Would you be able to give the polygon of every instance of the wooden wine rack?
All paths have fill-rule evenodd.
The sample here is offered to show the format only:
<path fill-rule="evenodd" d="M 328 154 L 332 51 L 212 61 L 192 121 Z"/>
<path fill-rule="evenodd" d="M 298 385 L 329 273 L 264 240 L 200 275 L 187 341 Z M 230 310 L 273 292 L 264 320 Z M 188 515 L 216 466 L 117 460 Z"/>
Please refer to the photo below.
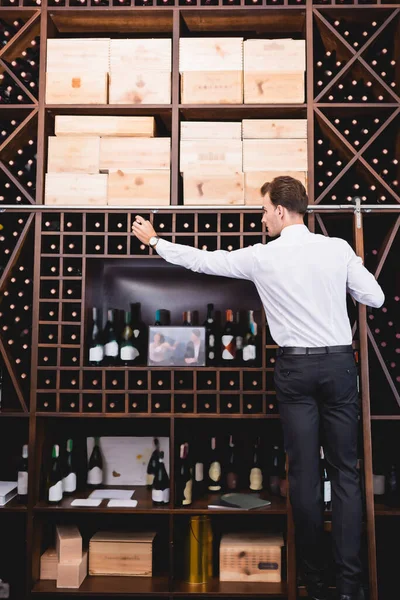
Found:
<path fill-rule="evenodd" d="M 374 502 L 372 482 L 373 458 L 385 445 L 388 454 L 396 451 L 400 420 L 399 371 L 396 356 L 399 297 L 400 209 L 400 167 L 392 161 L 400 158 L 400 4 L 396 2 L 260 0 L 171 0 L 144 5 L 143 0 L 108 1 L 44 0 L 41 6 L 34 0 L 0 0 L 0 18 L 10 26 L 17 18 L 20 24 L 0 50 L 0 73 L 4 84 L 11 85 L 16 103 L 0 104 L 0 208 L 8 206 L 0 216 L 0 351 L 5 368 L 0 426 L 0 455 L 16 455 L 29 437 L 29 500 L 26 508 L 13 502 L 0 509 L 0 529 L 10 541 L 5 552 L 0 548 L 0 566 L 5 563 L 18 600 L 62 594 L 53 582 L 39 581 L 39 559 L 50 529 L 59 521 L 75 522 L 92 533 L 104 520 L 120 525 L 136 517 L 159 528 L 164 564 L 152 579 L 88 578 L 80 589 L 67 595 L 84 597 L 189 598 L 193 596 L 296 598 L 297 588 L 294 531 L 289 501 L 274 497 L 270 508 L 250 515 L 233 510 L 231 520 L 258 528 L 278 525 L 285 531 L 286 567 L 282 584 L 226 584 L 214 579 L 199 592 L 182 581 L 179 534 L 190 514 L 211 514 L 216 531 L 222 531 L 228 518 L 207 508 L 206 498 L 183 510 L 175 507 L 173 493 L 175 450 L 184 435 L 198 436 L 199 431 L 256 431 L 268 438 L 280 430 L 274 399 L 273 366 L 275 349 L 262 316 L 262 364 L 260 368 L 198 368 L 194 370 L 138 367 L 126 368 L 87 367 L 85 343 L 87 311 L 91 302 L 91 274 L 99 265 L 124 263 L 134 269 L 166 264 L 131 235 L 131 220 L 137 212 L 150 218 L 166 239 L 207 249 L 232 249 L 267 240 L 256 207 L 216 208 L 182 207 L 183 188 L 179 170 L 180 123 L 185 120 L 240 120 L 246 118 L 308 118 L 308 225 L 313 232 L 346 238 L 381 283 L 387 296 L 383 309 L 372 311 L 350 304 L 353 333 L 360 352 L 363 446 L 366 492 L 365 530 L 370 600 L 379 599 L 393 598 L 397 566 L 390 561 L 390 536 L 397 542 L 399 509 Z M 171 170 L 171 207 L 156 211 L 105 209 L 51 209 L 43 206 L 48 136 L 53 134 L 55 115 L 68 114 L 155 115 L 158 129 L 172 139 Z M 139 509 L 73 508 L 67 499 L 56 509 L 45 504 L 41 480 L 51 444 L 67 431 L 83 439 L 87 435 L 166 435 L 170 437 L 172 499 L 169 507 L 154 510 L 147 491 L 138 489 Z M 185 105 L 180 102 L 179 39 L 183 36 L 220 35 L 253 37 L 293 36 L 307 40 L 306 104 L 299 105 Z M 172 43 L 172 101 L 170 105 L 45 105 L 46 39 L 67 36 L 171 37 Z M 11 63 L 34 41 L 40 47 L 37 85 L 31 86 Z M 34 183 L 21 179 L 14 165 L 20 151 L 36 160 Z M 11 463 L 0 462 L 0 478 L 14 477 Z M 195 308 L 205 309 L 207 286 Z M 360 195 L 361 208 L 355 212 L 351 199 Z M 244 288 L 234 288 L 242 299 Z"/>

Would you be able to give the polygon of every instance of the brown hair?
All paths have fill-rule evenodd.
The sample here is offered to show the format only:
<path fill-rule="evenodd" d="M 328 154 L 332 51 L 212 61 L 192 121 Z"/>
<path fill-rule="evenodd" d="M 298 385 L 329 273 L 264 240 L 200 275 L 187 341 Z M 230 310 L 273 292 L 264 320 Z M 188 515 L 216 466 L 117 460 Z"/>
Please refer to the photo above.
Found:
<path fill-rule="evenodd" d="M 284 207 L 289 211 L 304 215 L 306 213 L 308 202 L 308 198 L 306 190 L 303 184 L 298 180 L 289 176 L 278 176 L 271 181 L 263 184 L 260 191 L 262 196 L 264 196 L 268 193 L 272 202 L 275 206 L 280 205 Z"/>

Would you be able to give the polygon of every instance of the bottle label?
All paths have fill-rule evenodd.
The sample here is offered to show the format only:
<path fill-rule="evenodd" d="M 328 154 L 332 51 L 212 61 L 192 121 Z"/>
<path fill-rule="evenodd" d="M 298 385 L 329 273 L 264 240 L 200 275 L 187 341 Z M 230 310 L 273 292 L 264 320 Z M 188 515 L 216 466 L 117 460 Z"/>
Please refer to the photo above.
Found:
<path fill-rule="evenodd" d="M 152 500 L 155 502 L 169 503 L 170 490 L 169 487 L 164 490 L 159 490 L 153 489 L 152 492 Z"/>
<path fill-rule="evenodd" d="M 221 340 L 223 346 L 222 359 L 227 360 L 233 360 L 235 357 L 235 344 L 233 343 L 235 338 L 231 335 L 224 335 Z"/>
<path fill-rule="evenodd" d="M 62 481 L 60 480 L 54 485 L 49 488 L 49 492 L 48 499 L 51 502 L 57 502 L 61 500 L 63 496 Z"/>
<path fill-rule="evenodd" d="M 253 490 L 257 490 L 257 491 L 262 489 L 262 481 L 263 483 L 262 473 L 260 468 L 255 468 L 255 467 L 251 469 L 250 476 L 250 489 Z"/>
<path fill-rule="evenodd" d="M 136 338 L 138 338 L 140 334 L 140 330 L 138 329 L 134 329 L 133 332 L 133 336 Z"/>
<path fill-rule="evenodd" d="M 329 481 L 325 481 L 324 484 L 324 502 L 326 503 L 331 502 L 331 482 Z"/>
<path fill-rule="evenodd" d="M 227 486 L 230 490 L 237 489 L 238 482 L 237 478 L 237 474 L 233 472 L 228 472 L 227 477 Z"/>
<path fill-rule="evenodd" d="M 209 348 L 214 348 L 215 344 L 215 338 L 214 334 L 210 334 L 209 339 Z"/>
<path fill-rule="evenodd" d="M 148 486 L 152 486 L 154 481 L 154 474 L 148 474 L 147 472 L 146 477 L 146 485 Z"/>
<path fill-rule="evenodd" d="M 254 345 L 248 345 L 243 348 L 243 359 L 244 361 L 255 360 L 256 358 L 256 346 Z"/>
<path fill-rule="evenodd" d="M 183 505 L 190 505 L 192 502 L 192 494 L 193 480 L 191 479 L 186 483 L 183 494 L 184 498 L 182 502 Z"/>
<path fill-rule="evenodd" d="M 201 462 L 195 464 L 195 481 L 197 482 L 199 482 L 203 481 L 204 477 L 204 467 L 203 463 L 199 463 Z"/>
<path fill-rule="evenodd" d="M 213 461 L 215 462 L 212 462 L 209 468 L 209 476 L 211 480 L 212 481 L 217 483 L 220 481 L 221 475 L 221 466 L 219 462 L 217 461 Z"/>
<path fill-rule="evenodd" d="M 119 350 L 117 341 L 112 341 L 106 344 L 105 343 L 104 350 L 105 356 L 117 357 L 118 355 L 118 350 Z"/>
<path fill-rule="evenodd" d="M 76 491 L 77 483 L 77 478 L 76 473 L 70 473 L 67 477 L 63 478 L 63 491 L 70 493 Z"/>
<path fill-rule="evenodd" d="M 89 361 L 92 362 L 100 362 L 103 360 L 104 356 L 104 347 L 101 345 L 97 345 L 94 347 L 90 348 L 89 353 Z"/>
<path fill-rule="evenodd" d="M 19 471 L 18 474 L 18 481 L 17 486 L 18 495 L 24 496 L 27 495 L 28 491 L 28 472 L 24 471 Z"/>
<path fill-rule="evenodd" d="M 103 472 L 101 468 L 96 466 L 89 470 L 88 471 L 87 479 L 87 483 L 91 485 L 98 485 L 102 484 L 103 478 Z"/>
<path fill-rule="evenodd" d="M 139 354 L 138 349 L 137 351 L 136 347 L 130 346 L 123 346 L 125 347 L 121 347 L 120 354 L 120 359 L 126 361 L 135 360 Z"/>

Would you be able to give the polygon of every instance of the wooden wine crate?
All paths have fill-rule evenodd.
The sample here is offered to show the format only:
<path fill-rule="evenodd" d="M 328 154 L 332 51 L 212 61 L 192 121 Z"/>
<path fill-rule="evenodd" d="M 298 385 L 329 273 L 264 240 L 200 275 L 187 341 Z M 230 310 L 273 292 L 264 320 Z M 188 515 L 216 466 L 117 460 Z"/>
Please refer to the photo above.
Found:
<path fill-rule="evenodd" d="M 181 103 L 186 104 L 239 104 L 243 103 L 243 71 L 186 71 L 181 74 Z"/>
<path fill-rule="evenodd" d="M 194 173 L 198 172 L 217 173 L 223 173 L 242 172 L 242 140 L 236 140 L 212 139 L 210 140 L 185 140 L 180 142 L 180 171 L 184 173 L 189 172 Z"/>
<path fill-rule="evenodd" d="M 59 173 L 48 173 L 45 177 L 45 204 L 50 205 L 69 205 L 73 206 L 90 205 L 103 206 L 107 204 L 107 180 L 108 176 L 105 174 L 81 174 Z"/>
<path fill-rule="evenodd" d="M 135 70 L 129 69 L 128 71 L 122 69 L 118 70 L 113 70 L 110 75 L 109 96 L 109 104 L 171 104 L 171 71 L 153 71 Z"/>
<path fill-rule="evenodd" d="M 201 121 L 197 122 L 193 121 L 183 121 L 181 124 L 181 140 L 218 139 L 230 139 L 241 140 L 242 134 L 241 130 L 242 128 L 241 122 L 229 122 Z"/>
<path fill-rule="evenodd" d="M 100 73 L 109 72 L 110 38 L 81 38 L 52 38 L 47 40 L 47 63 L 46 71 L 58 73 L 63 72 L 86 72 L 91 73 L 96 72 Z"/>
<path fill-rule="evenodd" d="M 127 169 L 146 170 L 153 169 L 157 170 L 162 169 L 170 169 L 170 150 L 171 142 L 170 138 L 130 138 L 109 137 L 100 139 L 100 171 L 106 171 L 120 169 Z"/>
<path fill-rule="evenodd" d="M 274 72 L 278 73 L 295 72 L 304 72 L 306 69 L 306 49 L 305 40 L 283 39 L 250 39 L 244 41 L 243 47 L 244 49 L 244 72 Z"/>
<path fill-rule="evenodd" d="M 73 525 L 56 525 L 56 547 L 58 562 L 69 562 L 80 561 L 82 557 L 82 538 L 77 526 Z"/>
<path fill-rule="evenodd" d="M 119 206 L 152 206 L 157 205 L 168 206 L 170 203 L 170 170 L 128 170 L 118 169 L 109 171 L 108 182 L 108 204 Z"/>
<path fill-rule="evenodd" d="M 154 71 L 171 72 L 172 68 L 172 44 L 171 39 L 167 38 L 153 39 L 137 39 L 110 39 L 110 71 L 112 74 L 116 71 L 120 72 L 124 70 L 128 77 L 131 70 L 139 70 L 145 72 Z"/>
<path fill-rule="evenodd" d="M 76 589 L 80 587 L 87 575 L 88 567 L 88 553 L 86 550 L 79 560 L 68 562 L 59 562 L 57 566 L 57 575 L 56 588 L 67 588 Z"/>
<path fill-rule="evenodd" d="M 282 175 L 289 176 L 299 180 L 305 187 L 307 190 L 307 173 L 300 171 L 290 171 L 282 170 L 284 171 L 246 172 L 244 175 L 244 203 L 247 205 L 262 205 L 263 201 L 260 191 L 263 184 L 267 182 L 271 182 L 274 178 Z"/>
<path fill-rule="evenodd" d="M 100 137 L 80 136 L 73 136 L 63 137 L 49 136 L 48 141 L 48 162 L 47 171 L 50 173 L 85 173 L 90 174 L 99 173 L 100 157 Z"/>
<path fill-rule="evenodd" d="M 41 555 L 40 562 L 40 580 L 57 580 L 57 567 L 58 559 L 57 552 L 56 548 L 49 548 Z"/>
<path fill-rule="evenodd" d="M 56 115 L 55 120 L 55 132 L 56 136 L 74 136 L 79 135 L 83 136 L 118 137 L 154 137 L 155 133 L 155 119 L 151 116 L 144 116 L 140 117 L 134 116 L 99 116 L 77 115 Z"/>
<path fill-rule="evenodd" d="M 307 138 L 307 119 L 244 119 L 242 122 L 242 139 L 303 139 Z"/>
<path fill-rule="evenodd" d="M 275 139 L 259 140 L 245 139 L 243 142 L 243 172 L 256 171 L 285 171 L 289 165 L 291 171 L 307 171 L 307 139 Z"/>
<path fill-rule="evenodd" d="M 245 71 L 244 76 L 244 104 L 301 104 L 305 102 L 305 79 L 304 72 L 281 72 L 283 73 L 267 72 Z"/>
<path fill-rule="evenodd" d="M 244 204 L 244 175 L 242 172 L 238 173 L 231 173 L 226 175 L 201 173 L 195 174 L 189 172 L 184 174 L 183 178 L 184 190 L 184 205 L 203 205 L 207 206 L 228 205 L 235 205 Z"/>
<path fill-rule="evenodd" d="M 216 72 L 235 71 L 243 71 L 243 38 L 239 37 L 216 37 L 200 38 L 182 37 L 179 41 L 179 69 L 180 73 L 194 71 L 201 72 L 218 71 Z"/>
<path fill-rule="evenodd" d="M 282 535 L 275 535 L 253 532 L 248 533 L 238 533 L 224 534 L 221 539 L 220 548 L 220 581 L 270 582 L 280 582 L 282 562 L 281 558 L 282 552 L 282 547 L 284 544 Z"/>
<path fill-rule="evenodd" d="M 108 92 L 108 73 L 95 71 L 91 72 L 75 70 L 68 72 L 64 71 L 58 72 L 50 72 L 46 73 L 46 91 L 45 98 L 46 104 L 107 104 Z"/>
<path fill-rule="evenodd" d="M 140 576 L 150 577 L 152 573 L 153 542 L 155 537 L 155 532 L 110 532 L 99 532 L 91 538 L 89 548 L 89 575 Z"/>

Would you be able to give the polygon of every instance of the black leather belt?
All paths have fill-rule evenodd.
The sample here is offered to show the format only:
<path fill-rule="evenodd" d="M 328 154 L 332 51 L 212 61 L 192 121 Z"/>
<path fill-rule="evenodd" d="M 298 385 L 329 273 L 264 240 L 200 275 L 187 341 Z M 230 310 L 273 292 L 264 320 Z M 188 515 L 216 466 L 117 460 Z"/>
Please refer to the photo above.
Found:
<path fill-rule="evenodd" d="M 338 353 L 350 353 L 354 351 L 352 345 L 337 345 L 339 346 L 317 347 L 279 347 L 277 350 L 277 356 L 286 355 L 318 355 Z"/>

